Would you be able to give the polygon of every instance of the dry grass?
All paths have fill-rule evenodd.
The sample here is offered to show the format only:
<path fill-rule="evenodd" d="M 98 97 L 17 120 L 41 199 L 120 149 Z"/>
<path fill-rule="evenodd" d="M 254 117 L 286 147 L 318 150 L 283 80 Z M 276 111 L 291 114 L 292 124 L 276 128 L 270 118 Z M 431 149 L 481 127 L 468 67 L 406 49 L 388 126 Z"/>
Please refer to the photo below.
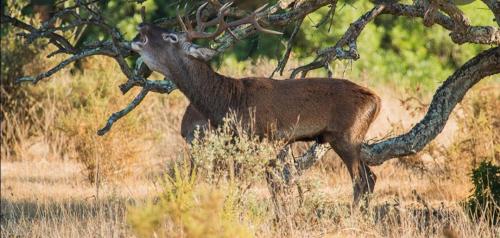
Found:
<path fill-rule="evenodd" d="M 230 166 L 218 167 L 223 176 L 214 181 L 212 162 L 246 161 L 250 158 L 270 157 L 275 151 L 271 144 L 256 144 L 248 139 L 234 149 L 225 147 L 215 132 L 212 139 L 194 146 L 193 151 L 186 147 L 179 133 L 180 119 L 188 101 L 181 94 L 148 96 L 138 109 L 116 124 L 109 135 L 102 137 L 95 136 L 95 131 L 102 126 L 109 114 L 125 105 L 133 95 L 121 96 L 115 87 L 123 77 L 117 73 L 117 66 L 104 59 L 97 58 L 91 62 L 85 62 L 85 74 L 64 72 L 29 90 L 34 99 L 22 104 L 22 109 L 5 111 L 2 123 L 1 198 L 1 237 L 150 237 L 156 228 L 150 224 L 158 220 L 165 230 L 155 235 L 202 237 L 241 236 L 275 237 L 285 234 L 301 237 L 386 237 L 500 237 L 500 228 L 488 226 L 486 221 L 471 221 L 458 204 L 467 198 L 472 187 L 468 176 L 470 169 L 483 160 L 491 160 L 499 164 L 500 88 L 497 81 L 486 80 L 475 88 L 458 108 L 442 134 L 421 153 L 410 158 L 394 160 L 373 169 L 379 177 L 368 214 L 351 213 L 349 206 L 352 191 L 350 179 L 340 160 L 332 151 L 315 167 L 301 176 L 300 181 L 305 192 L 303 204 L 295 207 L 292 213 L 293 227 L 285 231 L 275 223 L 272 204 L 262 171 L 264 163 L 245 163 L 250 172 L 241 179 L 231 180 Z M 381 114 L 369 132 L 369 138 L 379 138 L 402 132 L 422 117 L 419 103 L 411 100 L 401 104 L 408 94 L 385 87 L 375 88 L 382 96 L 384 105 Z M 160 200 L 167 194 L 176 195 L 175 183 L 165 183 L 165 176 L 177 160 L 193 156 L 202 162 L 208 162 L 192 183 L 190 192 L 183 195 L 182 200 Z M 235 67 L 221 67 L 221 71 L 231 75 L 251 73 L 271 72 L 273 63 L 262 61 L 259 68 L 246 65 L 243 72 Z M 179 201 L 190 202 L 189 209 L 181 209 Z M 171 182 L 191 178 L 185 173 Z M 294 153 L 304 148 L 303 144 L 296 146 Z M 298 198 L 294 195 L 288 198 L 296 204 Z M 367 79 L 358 79 L 361 84 L 369 84 Z M 430 101 L 428 95 L 420 101 Z M 101 178 L 95 183 L 96 173 Z"/>
<path fill-rule="evenodd" d="M 101 187 L 100 198 L 96 201 L 95 186 L 90 185 L 80 172 L 81 166 L 69 161 L 63 162 L 54 161 L 50 162 L 2 162 L 2 173 L 1 230 L 6 237 L 131 237 L 136 235 L 137 227 L 127 224 L 127 207 L 138 202 L 142 205 L 134 209 L 143 212 L 148 209 L 142 203 L 144 198 L 161 194 L 164 187 L 154 183 L 155 179 L 145 179 L 112 184 Z M 388 178 L 379 173 L 380 178 L 376 193 L 369 217 L 359 214 L 352 216 L 348 207 L 351 191 L 349 180 L 341 170 L 340 183 L 332 184 L 324 179 L 324 173 L 315 170 L 307 173 L 304 182 L 310 190 L 305 194 L 306 200 L 303 207 L 296 211 L 297 226 L 293 232 L 296 237 L 309 236 L 346 237 L 370 236 L 413 237 L 441 236 L 445 229 L 450 229 L 461 237 L 497 237 L 500 231 L 470 220 L 457 203 L 466 197 L 457 195 L 445 196 L 458 190 L 460 186 L 451 182 L 446 186 L 435 187 L 437 194 L 425 194 L 425 185 L 432 186 L 428 181 L 420 186 L 411 186 L 417 181 L 423 180 L 406 176 L 412 171 L 401 171 L 395 180 L 394 175 Z M 244 214 L 243 221 L 250 233 L 262 237 L 279 236 L 280 230 L 273 225 L 273 214 L 266 187 L 261 184 L 248 191 L 242 204 L 236 207 Z M 206 212 L 222 212 L 227 202 L 228 187 L 212 187 L 201 182 L 194 187 L 195 195 L 189 198 L 197 202 L 189 212 L 169 214 L 198 217 L 209 228 L 225 214 L 205 216 Z M 165 215 L 161 209 L 150 209 L 148 214 Z M 154 216 L 141 216 L 138 223 L 146 223 Z M 219 237 L 223 230 L 214 230 L 211 237 Z M 424 199 L 424 202 L 411 195 L 413 190 Z M 34 174 L 25 171 L 39 171 Z M 61 172 L 54 175 L 56 169 Z M 452 191 L 446 192 L 451 187 Z"/>
<path fill-rule="evenodd" d="M 120 184 L 105 184 L 102 188 L 98 199 L 96 197 L 96 187 L 89 184 L 85 176 L 82 172 L 82 166 L 72 161 L 36 161 L 10 162 L 2 161 L 2 174 L 1 223 L 2 237 L 127 237 L 132 235 L 124 220 L 126 207 L 131 198 L 136 199 L 147 196 L 154 189 L 154 185 L 148 181 L 138 182 L 130 181 Z"/>

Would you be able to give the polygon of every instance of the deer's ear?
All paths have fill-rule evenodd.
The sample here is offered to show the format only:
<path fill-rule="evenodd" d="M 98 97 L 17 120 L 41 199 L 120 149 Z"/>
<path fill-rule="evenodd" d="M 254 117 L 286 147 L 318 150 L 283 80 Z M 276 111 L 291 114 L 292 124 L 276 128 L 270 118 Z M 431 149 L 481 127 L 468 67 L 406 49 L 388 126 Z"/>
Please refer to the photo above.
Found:
<path fill-rule="evenodd" d="M 196 46 L 198 45 L 191 44 L 186 51 L 187 54 L 193 57 L 204 61 L 208 61 L 212 59 L 216 54 L 217 53 L 215 50 L 207 48 Z"/>
<path fill-rule="evenodd" d="M 162 33 L 162 36 L 163 40 L 167 41 L 171 43 L 177 43 L 179 40 L 177 35 L 172 33 Z"/>

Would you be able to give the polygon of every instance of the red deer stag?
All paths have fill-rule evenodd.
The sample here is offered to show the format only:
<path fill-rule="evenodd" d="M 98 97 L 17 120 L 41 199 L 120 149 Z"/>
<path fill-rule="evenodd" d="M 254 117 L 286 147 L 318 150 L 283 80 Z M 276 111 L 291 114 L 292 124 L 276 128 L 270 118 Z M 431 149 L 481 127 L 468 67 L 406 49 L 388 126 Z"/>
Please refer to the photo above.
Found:
<path fill-rule="evenodd" d="M 373 190 L 376 178 L 369 168 L 360 158 L 360 149 L 367 130 L 378 114 L 380 106 L 380 99 L 375 93 L 366 88 L 344 79 L 310 78 L 299 80 L 278 80 L 252 77 L 236 79 L 216 73 L 207 62 L 216 54 L 214 50 L 196 45 L 192 41 L 196 39 L 212 39 L 233 27 L 244 24 L 251 24 L 259 31 L 269 33 L 277 33 L 259 26 L 257 17 L 259 9 L 247 17 L 228 23 L 223 18 L 231 3 L 220 8 L 216 19 L 204 23 L 197 16 L 197 29 L 194 30 L 189 22 L 184 23 L 178 15 L 183 32 L 174 32 L 151 24 L 143 23 L 138 26 L 139 36 L 131 45 L 133 50 L 140 54 L 146 64 L 153 70 L 161 73 L 172 80 L 190 101 L 194 109 L 210 120 L 211 125 L 218 126 L 223 123 L 223 118 L 230 112 L 234 112 L 243 123 L 250 123 L 253 119 L 255 133 L 260 136 L 268 136 L 274 139 L 285 139 L 291 142 L 298 141 L 316 141 L 320 143 L 329 143 L 341 158 L 348 169 L 353 182 L 354 194 L 354 204 L 358 204 L 361 198 Z M 211 33 L 203 31 L 207 26 L 216 26 L 216 30 Z M 205 6 L 206 2 L 198 10 L 198 15 Z"/>

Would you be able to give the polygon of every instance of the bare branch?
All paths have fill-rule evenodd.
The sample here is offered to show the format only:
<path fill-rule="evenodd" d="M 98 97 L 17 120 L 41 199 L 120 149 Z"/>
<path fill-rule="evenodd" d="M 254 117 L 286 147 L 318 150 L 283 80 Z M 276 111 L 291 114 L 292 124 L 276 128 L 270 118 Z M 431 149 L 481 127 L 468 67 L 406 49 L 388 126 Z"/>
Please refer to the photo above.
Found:
<path fill-rule="evenodd" d="M 277 66 L 270 76 L 271 79 L 273 77 L 275 73 L 279 71 L 280 75 L 282 75 L 287 63 L 290 56 L 294 40 L 299 31 L 304 19 L 300 19 L 296 24 L 292 33 L 287 43 L 286 49 L 284 54 L 282 58 L 279 62 Z"/>
<path fill-rule="evenodd" d="M 468 43 L 469 42 L 481 44 L 489 44 L 500 45 L 500 29 L 496 27 L 488 26 L 476 26 L 472 27 L 468 27 L 462 31 L 457 31 L 450 33 L 450 36 L 453 41 L 458 44 Z"/>
<path fill-rule="evenodd" d="M 149 91 L 162 94 L 170 94 L 173 90 L 177 89 L 176 85 L 170 80 L 165 79 L 163 80 L 150 80 L 142 78 L 141 78 L 137 80 L 129 80 L 125 83 L 121 85 L 120 84 L 120 89 L 124 94 L 134 87 L 147 87 Z"/>
<path fill-rule="evenodd" d="M 414 154 L 421 150 L 442 131 L 453 109 L 463 98 L 468 90 L 482 79 L 486 77 L 500 73 L 500 47 L 495 47 L 481 53 L 468 61 L 451 75 L 441 86 L 435 93 L 425 117 L 408 132 L 402 135 L 369 145 L 363 145 L 362 150 L 362 158 L 370 165 L 379 165 L 392 158 Z"/>
<path fill-rule="evenodd" d="M 325 67 L 331 61 L 335 59 L 351 59 L 355 60 L 359 59 L 359 55 L 357 51 L 356 41 L 358 37 L 366 25 L 371 21 L 377 16 L 382 13 L 386 5 L 377 5 L 369 11 L 364 14 L 357 20 L 353 23 L 350 26 L 344 34 L 341 39 L 340 38 L 334 46 L 323 49 L 318 52 L 318 56 L 313 62 L 301 67 L 296 68 L 291 74 L 291 78 L 295 78 L 298 73 L 303 72 L 301 77 L 305 77 L 308 71 L 322 67 Z M 348 50 L 343 49 L 346 46 L 348 46 Z"/>
<path fill-rule="evenodd" d="M 322 144 L 317 143 L 315 142 L 304 154 L 299 157 L 295 158 L 295 165 L 299 173 L 308 169 L 314 165 L 317 161 L 319 161 L 330 148 L 329 146 Z"/>
<path fill-rule="evenodd" d="M 121 118 L 126 115 L 139 105 L 145 97 L 149 91 L 145 86 L 141 91 L 133 100 L 129 105 L 122 110 L 114 113 L 109 117 L 105 126 L 97 131 L 98 136 L 102 136 L 108 132 L 111 128 L 114 123 Z"/>
<path fill-rule="evenodd" d="M 273 14 L 268 16 L 267 19 L 263 19 L 265 25 L 280 26 L 285 26 L 296 20 L 301 19 L 320 8 L 329 4 L 336 4 L 337 0 L 331 1 L 333 0 L 307 0 L 300 3 L 300 5 L 289 11 L 283 13 L 279 13 Z"/>
<path fill-rule="evenodd" d="M 330 24 L 328 28 L 328 32 L 330 32 L 333 21 L 333 18 L 335 14 L 336 6 L 337 1 L 332 1 L 332 2 L 329 7 L 330 8 L 328 12 L 322 19 L 320 19 L 322 20 L 313 27 L 318 28 L 324 24 L 330 19 Z"/>
<path fill-rule="evenodd" d="M 438 5 L 440 9 L 448 15 L 449 15 L 455 24 L 455 28 L 450 34 L 451 38 L 455 43 L 462 44 L 468 42 L 478 43 L 483 44 L 500 44 L 500 31 L 498 28 L 489 26 L 479 26 L 471 27 L 470 21 L 466 15 L 457 7 L 453 4 L 440 0 L 433 0 L 435 1 L 439 1 Z"/>
<path fill-rule="evenodd" d="M 130 89 L 136 86 L 142 87 L 141 91 L 127 107 L 122 110 L 118 112 L 113 113 L 109 118 L 105 126 L 96 133 L 100 136 L 105 135 L 111 128 L 114 123 L 129 113 L 138 106 L 149 92 L 154 92 L 164 94 L 169 94 L 178 87 L 170 80 L 151 80 L 145 79 L 150 76 L 152 72 L 143 62 L 143 61 L 140 57 L 136 62 L 136 66 L 133 72 L 133 77 L 128 79 L 126 83 L 120 85 L 120 89 L 123 94 L 127 93 Z"/>
<path fill-rule="evenodd" d="M 102 48 L 97 48 L 93 49 L 85 50 L 72 56 L 69 58 L 61 62 L 56 66 L 47 71 L 40 74 L 34 77 L 32 76 L 25 76 L 20 78 L 15 81 L 19 83 L 22 82 L 30 82 L 34 84 L 35 84 L 42 79 L 52 76 L 52 75 L 71 63 L 89 56 L 98 55 L 105 55 L 109 56 L 113 55 L 113 52 L 108 49 Z"/>
<path fill-rule="evenodd" d="M 58 46 L 59 49 L 61 45 L 63 47 L 64 51 L 70 53 L 75 53 L 76 51 L 72 44 L 66 39 L 62 36 L 58 34 L 51 32 L 49 32 L 45 34 L 41 32 L 32 26 L 25 23 L 13 17 L 2 14 L 1 17 L 1 23 L 4 24 L 4 23 L 8 23 L 15 27 L 26 30 L 26 31 L 30 32 L 30 36 L 29 39 L 35 39 L 41 37 L 45 37 L 49 39 L 53 42 L 57 42 Z"/>
<path fill-rule="evenodd" d="M 460 31 L 465 29 L 470 26 L 470 21 L 469 19 L 458 7 L 451 3 L 440 0 L 432 0 L 434 1 L 438 1 L 438 5 L 440 9 L 444 12 L 454 21 L 455 25 L 455 31 Z"/>

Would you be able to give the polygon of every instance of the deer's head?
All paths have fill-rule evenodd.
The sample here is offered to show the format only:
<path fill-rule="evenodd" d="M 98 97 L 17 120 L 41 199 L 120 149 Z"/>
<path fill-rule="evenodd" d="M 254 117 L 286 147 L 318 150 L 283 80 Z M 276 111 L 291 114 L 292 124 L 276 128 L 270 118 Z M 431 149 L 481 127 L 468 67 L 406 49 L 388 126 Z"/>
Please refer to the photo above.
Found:
<path fill-rule="evenodd" d="M 181 60 L 189 62 L 189 60 L 196 60 L 209 61 L 217 52 L 209 48 L 202 47 L 192 43 L 185 32 L 174 32 L 151 24 L 143 23 L 138 26 L 139 35 L 132 43 L 132 49 L 140 54 L 146 64 L 153 70 L 162 72 L 161 67 Z"/>
<path fill-rule="evenodd" d="M 197 23 L 195 31 L 192 26 L 188 18 L 185 24 L 179 14 L 177 16 L 180 24 L 184 32 L 173 32 L 148 23 L 141 23 L 138 27 L 139 35 L 132 43 L 132 49 L 140 54 L 146 64 L 153 70 L 162 72 L 169 71 L 162 67 L 176 67 L 179 62 L 189 62 L 194 60 L 209 61 L 217 52 L 212 49 L 196 45 L 192 41 L 196 39 L 213 39 L 226 31 L 232 35 L 231 28 L 244 24 L 252 24 L 259 31 L 275 34 L 282 34 L 278 32 L 262 28 L 258 22 L 258 13 L 262 11 L 266 6 L 261 7 L 248 16 L 230 23 L 225 22 L 224 18 L 232 3 L 226 3 L 220 7 L 216 18 L 207 22 L 202 21 L 201 13 L 203 9 L 209 3 L 205 3 L 199 7 L 196 13 Z M 204 31 L 206 27 L 217 26 L 216 30 L 210 33 Z"/>

